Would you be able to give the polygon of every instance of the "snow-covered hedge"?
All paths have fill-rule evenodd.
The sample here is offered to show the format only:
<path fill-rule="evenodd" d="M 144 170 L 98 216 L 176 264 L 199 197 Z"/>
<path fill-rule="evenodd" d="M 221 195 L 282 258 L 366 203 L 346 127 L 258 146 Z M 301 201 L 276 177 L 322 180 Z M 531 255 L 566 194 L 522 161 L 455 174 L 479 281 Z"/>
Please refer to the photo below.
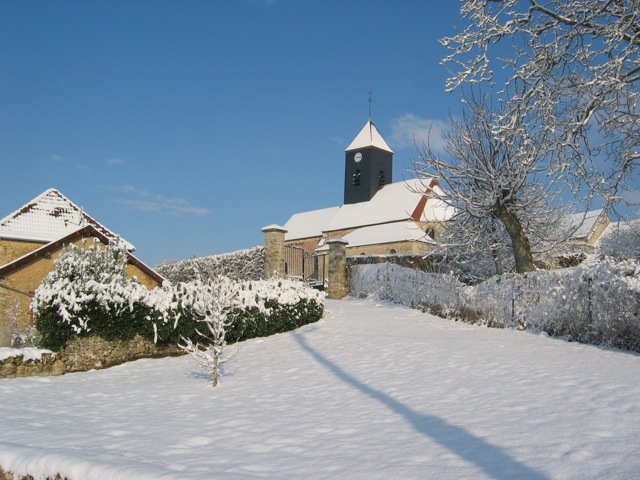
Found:
<path fill-rule="evenodd" d="M 352 294 L 358 296 L 371 296 L 425 310 L 444 317 L 495 327 L 530 329 L 584 343 L 603 344 L 640 352 L 640 262 L 632 260 L 617 262 L 605 259 L 596 263 L 554 271 L 540 271 L 522 275 L 512 274 L 494 277 L 476 286 L 466 286 L 451 276 L 431 274 L 387 264 L 357 266 L 351 269 Z"/>
<path fill-rule="evenodd" d="M 226 332 L 226 341 L 230 343 L 251 338 L 261 337 L 292 330 L 306 324 L 318 321 L 324 314 L 324 300 L 319 292 L 298 281 L 279 279 L 236 282 L 231 281 L 230 286 L 238 293 L 233 303 L 233 322 Z M 166 283 L 162 288 L 151 292 L 147 303 L 155 313 L 150 316 L 154 340 L 159 343 L 178 343 L 184 337 L 195 341 L 198 336 L 197 330 L 199 321 L 198 315 L 194 311 L 194 304 L 198 298 L 197 288 L 207 288 L 207 282 L 196 280 L 192 282 L 181 282 L 174 286 Z"/>
<path fill-rule="evenodd" d="M 222 275 L 236 281 L 251 280 L 258 280 L 262 278 L 264 271 L 265 247 L 259 246 L 254 248 L 223 254 L 177 261 L 164 261 L 155 266 L 155 270 L 166 279 L 173 283 L 186 282 L 200 278 L 206 280 Z"/>
<path fill-rule="evenodd" d="M 305 283 L 295 280 L 272 279 L 264 280 L 241 282 L 240 287 L 239 299 L 242 307 L 236 320 L 227 334 L 227 340 L 231 342 L 243 339 L 261 337 L 293 330 L 303 325 L 314 322 L 322 318 L 324 311 L 324 302 L 322 294 L 317 290 L 310 288 Z"/>
<path fill-rule="evenodd" d="M 86 239 L 81 246 L 70 245 L 55 261 L 55 269 L 47 275 L 36 291 L 31 306 L 34 313 L 36 328 L 41 335 L 40 346 L 54 350 L 63 346 L 72 335 L 97 335 L 107 340 L 121 339 L 126 340 L 131 339 L 140 332 L 150 314 L 147 304 L 148 289 L 138 280 L 127 276 L 127 252 L 123 242 L 114 242 L 103 249 L 97 240 L 88 246 Z"/>
<path fill-rule="evenodd" d="M 60 350 L 72 336 L 99 336 L 106 340 L 130 340 L 137 334 L 161 344 L 177 343 L 183 338 L 197 337 L 196 329 L 199 320 L 194 308 L 194 299 L 198 298 L 197 288 L 206 288 L 206 280 L 173 284 L 166 282 L 162 287 L 149 290 L 136 279 L 127 277 L 126 252 L 123 245 L 115 243 L 102 249 L 97 242 L 92 245 L 70 246 L 56 261 L 56 268 L 45 279 L 36 291 L 32 304 L 37 329 L 41 335 L 40 346 L 54 350 Z M 318 320 L 323 315 L 323 301 L 319 293 L 299 282 L 280 280 L 233 282 L 233 287 L 238 293 L 233 331 L 227 339 L 231 341 L 276 333 Z"/>

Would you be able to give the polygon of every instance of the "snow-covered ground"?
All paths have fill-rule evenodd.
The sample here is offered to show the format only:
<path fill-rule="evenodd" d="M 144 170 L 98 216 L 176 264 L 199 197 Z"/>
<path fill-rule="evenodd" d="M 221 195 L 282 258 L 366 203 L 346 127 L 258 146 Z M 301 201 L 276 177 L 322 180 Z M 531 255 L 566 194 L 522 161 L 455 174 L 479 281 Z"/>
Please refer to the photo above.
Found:
<path fill-rule="evenodd" d="M 18 473 L 49 474 L 56 472 L 75 480 L 107 479 L 368 479 L 632 479 L 640 476 L 640 359 L 638 355 L 567 342 L 532 333 L 484 328 L 445 320 L 402 307 L 365 300 L 328 301 L 326 318 L 293 332 L 243 343 L 236 358 L 225 364 L 222 385 L 213 390 L 209 377 L 186 358 L 144 359 L 105 370 L 71 374 L 60 377 L 0 380 L 0 466 Z"/>

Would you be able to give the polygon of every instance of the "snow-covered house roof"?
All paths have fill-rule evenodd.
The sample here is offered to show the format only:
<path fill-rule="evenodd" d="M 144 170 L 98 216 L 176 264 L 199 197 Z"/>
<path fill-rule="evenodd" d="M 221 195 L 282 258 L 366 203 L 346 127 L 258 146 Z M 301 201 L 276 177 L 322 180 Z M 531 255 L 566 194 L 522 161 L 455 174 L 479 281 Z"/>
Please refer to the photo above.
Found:
<path fill-rule="evenodd" d="M 599 223 L 603 221 L 605 213 L 603 209 L 598 209 L 582 213 L 578 213 L 567 215 L 565 219 L 566 224 L 571 228 L 577 227 L 576 231 L 571 236 L 572 239 L 577 240 L 589 240 L 589 238 L 593 233 Z"/>
<path fill-rule="evenodd" d="M 328 232 L 386 224 L 411 220 L 429 222 L 444 221 L 451 217 L 451 208 L 436 198 L 429 197 L 429 190 L 441 195 L 442 192 L 434 179 L 413 179 L 405 181 L 388 184 L 378 191 L 370 201 L 344 205 L 340 207 L 335 207 L 294 214 L 283 227 L 288 231 L 284 239 L 288 241 L 321 236 L 324 232 Z"/>
<path fill-rule="evenodd" d="M 109 244 L 116 236 L 107 236 L 93 225 L 89 224 L 79 229 L 75 230 L 67 235 L 50 242 L 37 249 L 30 252 L 4 265 L 0 265 L 0 278 L 15 270 L 41 257 L 45 256 L 56 249 L 70 243 L 76 238 L 91 237 L 97 238 L 105 245 Z M 160 285 L 164 282 L 164 278 L 132 254 L 130 249 L 127 253 L 128 257 L 128 263 L 134 265 L 151 278 L 155 280 Z"/>
<path fill-rule="evenodd" d="M 57 190 L 52 188 L 47 190 L 21 208 L 0 220 L 0 238 L 47 243 L 60 239 L 86 226 L 90 225 L 107 237 L 112 239 L 118 236 L 117 235 L 86 214 L 83 209 L 76 205 Z M 125 241 L 128 251 L 134 251 L 136 247 Z"/>
<path fill-rule="evenodd" d="M 366 124 L 352 142 L 344 151 L 350 151 L 363 148 L 370 147 L 372 146 L 391 153 L 393 152 L 388 145 L 371 120 L 368 120 Z"/>
<path fill-rule="evenodd" d="M 371 226 L 360 228 L 342 237 L 348 244 L 349 247 L 356 247 L 389 243 L 409 241 L 414 241 L 426 243 L 434 243 L 418 225 L 413 222 L 407 221 L 401 221 L 392 223 Z M 328 245 L 324 244 L 323 246 L 316 250 L 321 251 L 328 250 Z"/>

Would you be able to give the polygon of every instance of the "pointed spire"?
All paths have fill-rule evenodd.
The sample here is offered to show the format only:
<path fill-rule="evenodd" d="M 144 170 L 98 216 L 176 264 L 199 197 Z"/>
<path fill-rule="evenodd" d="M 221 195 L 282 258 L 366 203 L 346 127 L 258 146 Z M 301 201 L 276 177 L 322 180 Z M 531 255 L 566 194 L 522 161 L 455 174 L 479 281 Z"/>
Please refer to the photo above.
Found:
<path fill-rule="evenodd" d="M 369 147 L 375 147 L 379 149 L 393 153 L 393 152 L 388 145 L 371 120 L 369 119 L 358 135 L 344 151 L 349 151 Z"/>

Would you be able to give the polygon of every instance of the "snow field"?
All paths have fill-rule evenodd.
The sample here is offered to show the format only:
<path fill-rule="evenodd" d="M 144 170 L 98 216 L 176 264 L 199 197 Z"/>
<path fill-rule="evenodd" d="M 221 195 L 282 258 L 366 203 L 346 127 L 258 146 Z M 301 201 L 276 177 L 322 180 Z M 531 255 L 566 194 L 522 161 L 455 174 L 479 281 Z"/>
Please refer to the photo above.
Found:
<path fill-rule="evenodd" d="M 402 307 L 365 300 L 326 301 L 327 316 L 319 322 L 288 333 L 242 343 L 236 359 L 223 365 L 222 385 L 213 390 L 209 377 L 186 357 L 142 360 L 105 370 L 71 374 L 59 377 L 0 380 L 0 464 L 5 470 L 40 475 L 58 473 L 73 479 L 290 479 L 309 478 L 390 479 L 528 478 L 603 479 L 637 478 L 640 466 L 637 449 L 640 439 L 640 359 L 638 355 L 567 342 L 531 333 L 474 326 L 441 319 Z"/>

